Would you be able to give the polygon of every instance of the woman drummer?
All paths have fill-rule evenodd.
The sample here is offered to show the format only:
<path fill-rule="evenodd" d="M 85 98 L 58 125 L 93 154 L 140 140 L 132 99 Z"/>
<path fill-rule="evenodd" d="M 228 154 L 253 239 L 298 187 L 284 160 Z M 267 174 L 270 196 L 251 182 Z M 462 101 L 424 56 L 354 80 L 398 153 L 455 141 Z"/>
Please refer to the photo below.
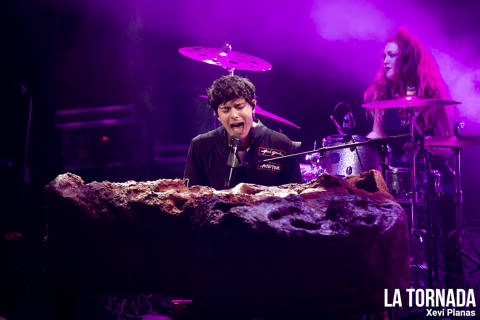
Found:
<path fill-rule="evenodd" d="M 450 99 L 449 92 L 439 72 L 438 67 L 432 56 L 421 42 L 412 35 L 405 28 L 401 28 L 394 36 L 388 39 L 383 51 L 383 65 L 377 73 L 374 81 L 363 94 L 365 103 L 377 101 L 397 99 L 409 95 L 415 95 L 420 98 L 431 99 Z M 445 285 L 452 287 L 459 286 L 462 270 L 461 261 L 455 251 L 455 237 L 451 237 L 451 231 L 455 229 L 455 214 L 453 198 L 453 179 L 448 161 L 452 158 L 453 152 L 447 148 L 430 149 L 430 165 L 441 173 L 443 186 L 441 191 L 443 195 L 434 206 L 439 218 L 436 224 L 441 240 L 439 244 L 442 251 L 442 268 L 445 273 Z M 409 133 L 410 119 L 407 108 L 387 108 L 385 109 L 368 109 L 368 116 L 373 119 L 372 129 L 367 138 L 381 138 L 405 133 Z M 418 107 L 414 112 L 414 126 L 418 134 L 426 136 L 447 136 L 453 134 L 450 111 L 443 105 L 433 107 Z M 402 143 L 392 145 L 391 165 L 407 167 L 409 160 L 418 150 L 418 146 Z"/>

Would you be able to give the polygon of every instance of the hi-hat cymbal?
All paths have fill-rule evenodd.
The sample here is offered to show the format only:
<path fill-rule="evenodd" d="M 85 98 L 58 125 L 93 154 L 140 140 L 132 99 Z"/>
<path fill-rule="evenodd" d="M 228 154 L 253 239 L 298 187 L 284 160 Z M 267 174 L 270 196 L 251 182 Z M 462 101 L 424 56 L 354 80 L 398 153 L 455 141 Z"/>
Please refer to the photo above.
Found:
<path fill-rule="evenodd" d="M 251 55 L 239 52 L 226 50 L 222 48 L 213 48 L 197 46 L 192 47 L 183 47 L 178 49 L 178 52 L 183 55 L 192 59 L 206 63 L 222 67 L 226 69 L 232 69 L 252 71 L 269 71 L 273 66 L 265 60 Z"/>
<path fill-rule="evenodd" d="M 475 135 L 463 136 L 442 136 L 427 138 L 425 140 L 425 147 L 452 147 L 459 148 L 480 145 L 480 135 Z"/>
<path fill-rule="evenodd" d="M 383 100 L 362 104 L 363 107 L 369 109 L 374 109 L 397 108 L 419 107 L 436 106 L 442 106 L 460 104 L 461 102 L 454 101 L 450 100 L 434 99 L 424 99 L 414 96 L 406 96 L 401 98 L 392 100 Z"/>

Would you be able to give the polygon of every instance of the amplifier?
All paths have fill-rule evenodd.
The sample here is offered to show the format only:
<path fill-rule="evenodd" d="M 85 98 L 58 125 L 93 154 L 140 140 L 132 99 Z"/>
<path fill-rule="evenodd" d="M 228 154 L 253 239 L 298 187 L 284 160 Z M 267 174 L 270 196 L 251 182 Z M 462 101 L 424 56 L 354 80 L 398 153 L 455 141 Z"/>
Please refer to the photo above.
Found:
<path fill-rule="evenodd" d="M 61 137 L 61 157 L 64 170 L 72 170 L 108 166 L 117 166 L 136 163 L 148 162 L 151 154 L 151 146 L 149 146 L 145 121 L 135 119 L 135 113 L 132 105 L 124 106 L 111 106 L 92 108 L 65 110 L 59 110 L 56 114 L 56 125 Z"/>

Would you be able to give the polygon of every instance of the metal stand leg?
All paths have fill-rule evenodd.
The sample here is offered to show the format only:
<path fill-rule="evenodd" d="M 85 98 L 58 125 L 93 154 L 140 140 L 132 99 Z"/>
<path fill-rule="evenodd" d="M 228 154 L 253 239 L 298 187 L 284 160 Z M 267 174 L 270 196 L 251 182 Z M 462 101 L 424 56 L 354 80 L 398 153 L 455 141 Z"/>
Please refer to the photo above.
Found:
<path fill-rule="evenodd" d="M 417 196 L 417 185 L 416 160 L 417 154 L 411 158 L 410 162 L 411 184 L 410 209 L 411 229 L 410 234 L 411 261 L 410 266 L 412 286 L 415 287 L 426 287 L 424 271 L 427 267 L 423 255 L 425 243 L 425 230 L 421 230 L 418 225 L 417 206 L 418 199 Z M 412 107 L 410 110 L 410 124 L 411 144 L 415 145 L 415 130 L 413 122 L 414 120 L 414 111 Z"/>
<path fill-rule="evenodd" d="M 433 241 L 429 207 L 425 196 L 421 204 L 418 197 L 420 184 L 425 188 L 421 173 L 427 174 L 428 164 L 425 158 L 425 154 L 423 142 L 423 136 L 416 135 L 414 124 L 414 112 L 413 107 L 410 111 L 410 125 L 411 143 L 413 147 L 418 141 L 421 145 L 420 151 L 413 156 L 410 163 L 411 183 L 410 212 L 411 225 L 410 236 L 411 260 L 410 266 L 411 276 L 411 285 L 416 288 L 433 287 L 433 279 L 434 277 L 432 268 L 433 262 Z M 418 167 L 422 165 L 420 172 Z"/>
<path fill-rule="evenodd" d="M 454 151 L 455 153 L 455 190 L 456 188 L 455 195 L 455 203 L 456 225 L 456 242 L 458 250 L 462 250 L 463 246 L 463 215 L 462 211 L 463 197 L 463 192 L 461 186 L 461 176 L 460 165 L 461 155 L 460 157 L 461 149 L 456 147 Z"/>
<path fill-rule="evenodd" d="M 461 288 L 465 286 L 464 270 L 463 249 L 463 240 L 464 236 L 463 221 L 463 193 L 461 185 L 461 169 L 460 171 L 461 163 L 461 148 L 454 148 L 455 158 L 455 194 L 454 198 L 455 204 L 455 213 L 456 227 L 455 232 L 456 250 L 462 255 L 458 257 L 459 261 L 458 260 L 460 270 L 458 270 L 461 275 L 460 284 Z M 454 258 L 457 260 L 457 257 Z"/>

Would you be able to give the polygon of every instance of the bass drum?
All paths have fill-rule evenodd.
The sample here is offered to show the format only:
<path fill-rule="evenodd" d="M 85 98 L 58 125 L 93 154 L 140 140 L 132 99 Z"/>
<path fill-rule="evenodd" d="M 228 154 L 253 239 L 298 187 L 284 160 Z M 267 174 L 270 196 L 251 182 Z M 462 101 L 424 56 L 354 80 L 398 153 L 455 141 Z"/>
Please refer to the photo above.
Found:
<path fill-rule="evenodd" d="M 386 172 L 385 180 L 388 188 L 390 192 L 395 198 L 399 203 L 406 203 L 410 202 L 411 186 L 411 175 L 410 168 L 390 167 Z"/>
<path fill-rule="evenodd" d="M 394 167 L 390 167 L 386 172 L 385 181 L 390 192 L 399 203 L 410 203 L 411 193 L 412 195 L 411 173 L 410 168 Z M 425 193 L 430 191 L 432 196 L 440 197 L 442 193 L 442 174 L 437 170 L 430 170 L 427 176 L 423 176 L 423 182 L 420 176 L 417 181 L 417 200 L 423 204 Z M 429 190 L 424 190 L 426 185 Z"/>
<path fill-rule="evenodd" d="M 351 148 L 345 148 L 327 151 L 324 154 L 322 165 L 326 172 L 341 177 L 345 177 L 354 174 L 358 174 L 362 172 L 374 169 L 381 171 L 381 158 L 376 144 L 370 145 L 363 145 Z M 360 142 L 369 141 L 365 136 L 339 134 L 326 137 L 322 140 L 322 146 L 327 147 L 338 146 L 356 142 Z"/>

